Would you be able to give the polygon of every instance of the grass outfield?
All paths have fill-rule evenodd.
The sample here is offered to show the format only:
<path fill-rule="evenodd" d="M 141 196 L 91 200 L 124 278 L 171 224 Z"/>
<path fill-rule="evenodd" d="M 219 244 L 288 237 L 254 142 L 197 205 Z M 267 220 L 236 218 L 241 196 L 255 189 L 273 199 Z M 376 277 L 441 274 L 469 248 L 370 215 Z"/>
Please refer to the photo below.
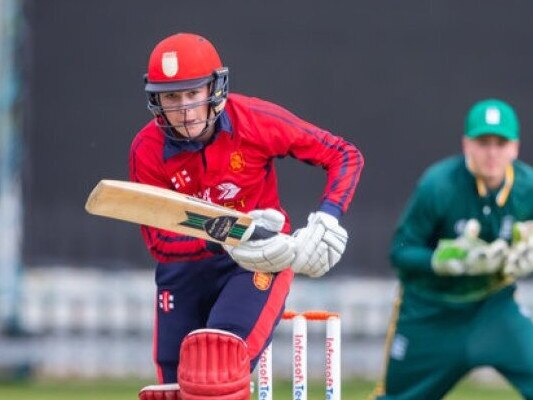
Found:
<path fill-rule="evenodd" d="M 104 381 L 100 381 L 46 382 L 32 382 L 10 383 L 0 382 L 0 399 L 6 400 L 133 400 L 137 398 L 136 394 L 140 387 L 150 383 L 138 381 Z M 517 400 L 521 398 L 515 391 L 508 387 L 489 387 L 467 381 L 460 384 L 445 400 L 476 400 L 480 399 L 487 400 Z M 365 400 L 373 388 L 373 383 L 367 381 L 353 380 L 354 381 L 343 382 L 342 395 L 343 400 Z M 290 393 L 290 382 L 281 382 L 275 381 L 274 394 L 274 400 L 291 400 Z M 308 400 L 324 400 L 323 389 L 320 384 L 310 386 Z"/>

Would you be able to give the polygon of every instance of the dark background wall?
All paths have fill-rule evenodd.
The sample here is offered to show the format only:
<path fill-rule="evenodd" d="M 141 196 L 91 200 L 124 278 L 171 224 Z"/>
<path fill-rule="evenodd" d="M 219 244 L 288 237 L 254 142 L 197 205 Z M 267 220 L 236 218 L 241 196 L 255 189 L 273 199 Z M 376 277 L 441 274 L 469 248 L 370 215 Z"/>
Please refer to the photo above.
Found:
<path fill-rule="evenodd" d="M 275 101 L 300 116 L 355 143 L 366 156 L 366 167 L 352 206 L 342 221 L 351 234 L 349 248 L 335 274 L 390 274 L 387 247 L 395 222 L 418 176 L 428 164 L 459 150 L 463 119 L 467 109 L 476 99 L 497 96 L 514 104 L 523 124 L 522 158 L 532 163 L 533 96 L 531 90 L 533 63 L 531 18 L 533 2 L 516 0 L 417 1 L 278 1 L 109 1 L 51 0 L 27 2 L 30 64 L 25 135 L 24 204 L 24 255 L 27 265 L 66 264 L 115 268 L 152 265 L 136 226 L 86 215 L 82 206 L 92 186 L 102 177 L 126 179 L 128 150 L 133 134 L 149 120 L 141 79 L 151 49 L 163 37 L 183 30 L 203 34 L 215 44 L 230 72 L 230 90 Z M 325 180 L 323 172 L 288 159 L 278 162 L 282 199 L 296 226 L 304 224 L 307 214 L 315 208 Z"/>

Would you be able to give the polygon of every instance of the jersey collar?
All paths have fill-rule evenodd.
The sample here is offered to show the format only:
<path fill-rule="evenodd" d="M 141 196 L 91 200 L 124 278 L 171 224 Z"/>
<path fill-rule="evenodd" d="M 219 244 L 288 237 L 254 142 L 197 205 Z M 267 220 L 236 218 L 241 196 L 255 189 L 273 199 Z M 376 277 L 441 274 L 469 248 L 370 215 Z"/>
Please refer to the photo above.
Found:
<path fill-rule="evenodd" d="M 206 144 L 201 142 L 189 141 L 176 141 L 172 140 L 166 135 L 164 136 L 163 157 L 164 161 L 181 153 L 182 152 L 195 152 L 204 148 Z M 233 128 L 227 112 L 223 110 L 218 118 L 215 122 L 215 132 L 212 139 L 207 144 L 213 142 L 220 133 L 224 133 L 233 135 Z"/>
<path fill-rule="evenodd" d="M 499 207 L 503 207 L 507 201 L 511 190 L 514 183 L 514 167 L 512 163 L 506 167 L 504 181 L 496 196 L 496 203 Z M 466 159 L 466 164 L 467 168 L 472 174 L 475 178 L 478 195 L 481 197 L 485 197 L 489 194 L 489 190 L 483 181 L 478 177 L 476 175 L 468 159 Z"/>

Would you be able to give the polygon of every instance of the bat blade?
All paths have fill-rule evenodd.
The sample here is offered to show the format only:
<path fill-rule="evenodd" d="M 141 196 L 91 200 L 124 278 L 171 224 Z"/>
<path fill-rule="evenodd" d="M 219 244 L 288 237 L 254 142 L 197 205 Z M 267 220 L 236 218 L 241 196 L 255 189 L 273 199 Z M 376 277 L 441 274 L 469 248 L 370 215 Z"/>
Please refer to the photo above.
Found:
<path fill-rule="evenodd" d="M 246 230 L 252 223 L 252 219 L 247 214 L 167 189 L 139 183 L 115 180 L 101 180 L 92 191 L 88 197 L 85 208 L 88 213 L 92 214 L 153 227 L 229 245 L 238 245 L 241 241 Z"/>

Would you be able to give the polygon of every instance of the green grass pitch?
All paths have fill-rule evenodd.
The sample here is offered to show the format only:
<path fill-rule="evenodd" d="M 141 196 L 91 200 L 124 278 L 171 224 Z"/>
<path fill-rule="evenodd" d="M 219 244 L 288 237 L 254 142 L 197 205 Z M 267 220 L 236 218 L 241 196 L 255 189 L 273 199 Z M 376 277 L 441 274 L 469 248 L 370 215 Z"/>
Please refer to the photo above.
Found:
<path fill-rule="evenodd" d="M 81 381 L 75 380 L 62 382 L 56 381 L 1 382 L 0 383 L 0 399 L 11 400 L 131 400 L 137 399 L 137 393 L 140 387 L 154 382 L 130 381 L 105 381 L 101 380 L 91 381 Z M 517 400 L 521 398 L 515 391 L 508 387 L 490 387 L 467 381 L 460 383 L 450 395 L 445 400 L 476 400 L 480 399 L 487 400 Z M 372 391 L 374 384 L 368 381 L 356 380 L 342 382 L 342 400 L 365 400 Z M 291 400 L 290 392 L 291 386 L 290 381 L 278 381 L 274 380 L 274 400 Z M 310 385 L 308 400 L 324 400 L 323 388 L 319 383 Z"/>

